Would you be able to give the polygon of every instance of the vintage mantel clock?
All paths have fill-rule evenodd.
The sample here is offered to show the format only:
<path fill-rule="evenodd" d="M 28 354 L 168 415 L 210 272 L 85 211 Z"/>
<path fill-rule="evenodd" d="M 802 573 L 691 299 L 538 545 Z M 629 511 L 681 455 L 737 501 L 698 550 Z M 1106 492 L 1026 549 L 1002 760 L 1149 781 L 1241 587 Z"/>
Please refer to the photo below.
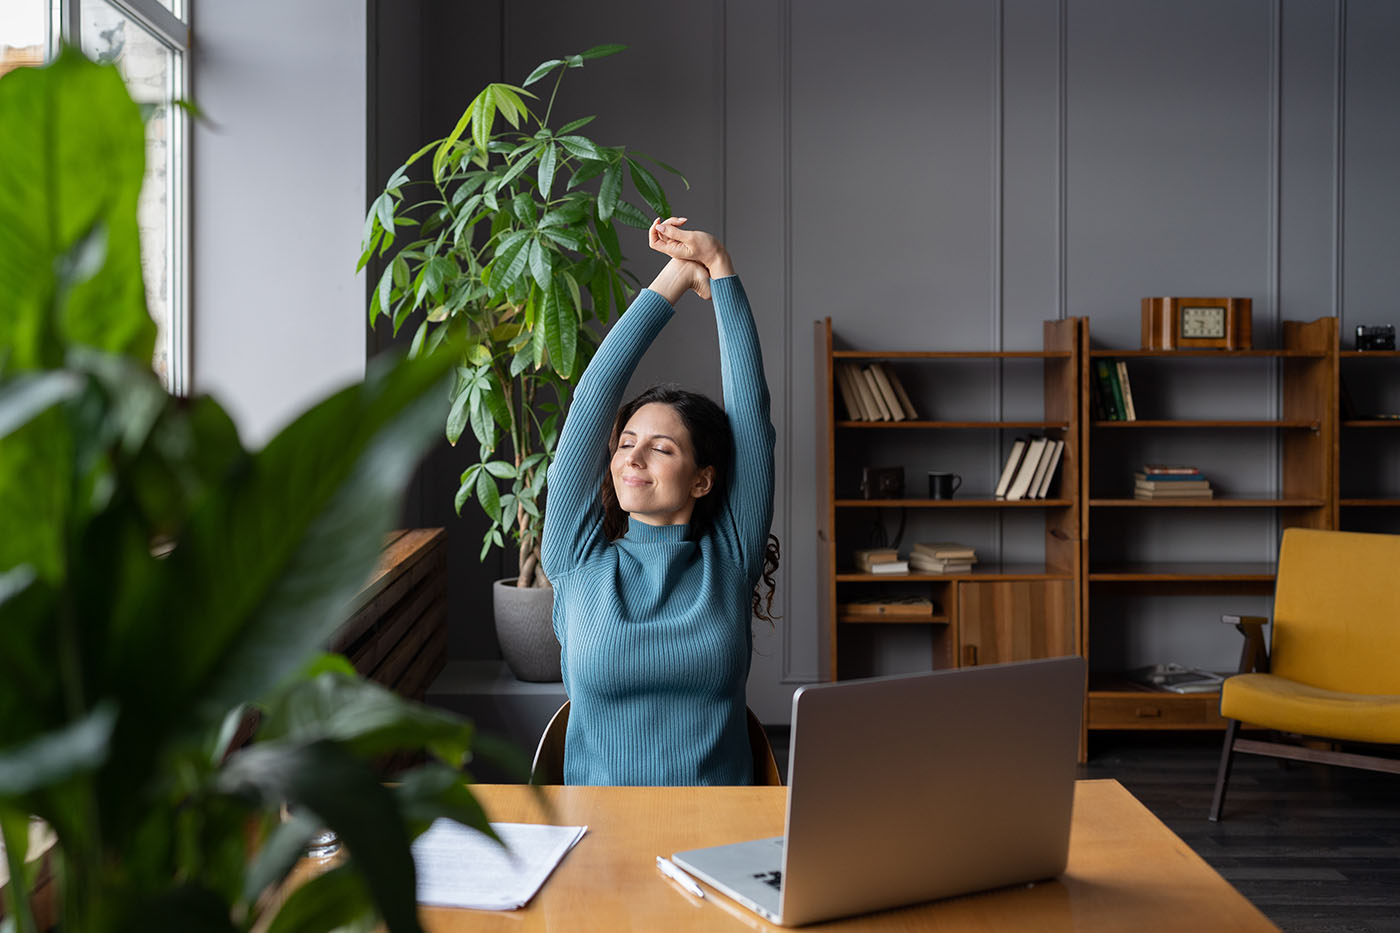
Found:
<path fill-rule="evenodd" d="M 1251 348 L 1251 331 L 1252 301 L 1248 298 L 1183 298 L 1159 297 L 1142 299 L 1142 348 L 1150 350 L 1176 350 L 1199 349 L 1246 350 Z"/>

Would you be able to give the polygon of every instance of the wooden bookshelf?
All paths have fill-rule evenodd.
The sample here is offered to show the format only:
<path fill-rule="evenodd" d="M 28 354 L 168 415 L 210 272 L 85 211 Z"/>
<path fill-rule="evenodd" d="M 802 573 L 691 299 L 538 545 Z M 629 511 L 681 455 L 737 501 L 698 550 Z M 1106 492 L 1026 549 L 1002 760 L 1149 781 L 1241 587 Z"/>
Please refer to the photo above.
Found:
<path fill-rule="evenodd" d="M 1215 729 L 1224 725 L 1217 714 L 1219 693 L 1177 694 L 1139 684 L 1111 670 L 1113 659 L 1098 658 L 1095 644 L 1123 637 L 1110 631 L 1124 624 L 1121 618 L 1098 618 L 1094 611 L 1097 597 L 1113 597 L 1114 612 L 1142 600 L 1174 599 L 1183 596 L 1265 596 L 1272 592 L 1277 568 L 1272 559 L 1252 562 L 1125 562 L 1116 558 L 1114 544 L 1095 540 L 1095 532 L 1122 534 L 1127 527 L 1135 530 L 1138 551 L 1153 543 L 1140 537 L 1171 521 L 1173 528 L 1236 511 L 1274 521 L 1279 526 L 1334 527 L 1337 506 L 1334 455 L 1337 432 L 1337 319 L 1324 318 L 1309 322 L 1283 322 L 1281 347 L 1235 351 L 1204 350 L 1172 351 L 1089 348 L 1089 326 L 1084 333 L 1081 418 L 1086 422 L 1081 477 L 1085 519 L 1082 592 L 1083 618 L 1081 649 L 1092 667 L 1086 711 L 1086 729 Z M 1280 414 L 1272 418 L 1154 418 L 1138 408 L 1139 421 L 1111 421 L 1091 419 L 1090 388 L 1097 359 L 1153 360 L 1150 373 L 1140 368 L 1129 373 L 1135 397 L 1141 392 L 1138 379 L 1171 380 L 1172 361 L 1186 359 L 1211 362 L 1225 368 L 1247 360 L 1277 360 Z M 1122 462 L 1125 443 L 1107 443 L 1110 438 L 1152 444 L 1153 451 L 1168 450 L 1191 431 L 1274 431 L 1279 489 L 1220 492 L 1207 499 L 1135 499 L 1113 494 L 1136 465 Z M 1156 524 L 1109 522 L 1111 515 L 1132 515 L 1135 509 L 1163 516 Z M 1257 377 L 1273 380 L 1273 367 Z"/>
<path fill-rule="evenodd" d="M 890 350 L 837 348 L 829 319 L 815 323 L 814 338 L 818 453 L 819 609 L 828 635 L 828 673 L 832 680 L 885 672 L 861 667 L 845 649 L 858 634 L 861 648 L 877 645 L 880 638 L 925 627 L 932 636 L 928 667 L 948 667 L 1054 653 L 1073 653 L 1078 644 L 1079 530 L 1079 387 L 1081 319 L 1045 322 L 1041 351 L 999 351 Z M 1008 431 L 1032 432 L 1065 441 L 1055 482 L 1046 499 L 997 499 L 991 494 L 1000 474 L 966 475 L 956 499 L 930 499 L 916 496 L 879 499 L 855 498 L 854 461 L 870 450 L 872 459 L 933 445 L 983 444 L 990 435 L 1003 461 L 1011 443 L 1000 435 Z M 897 421 L 839 420 L 838 363 L 898 363 L 900 372 L 937 376 L 940 366 L 968 363 L 985 365 L 988 380 L 1002 377 L 1001 364 L 1020 366 L 1021 380 L 1041 391 L 1040 412 L 1017 418 L 961 417 L 956 408 L 924 411 L 927 400 L 914 400 L 924 417 Z M 854 531 L 882 513 L 935 528 L 960 516 L 981 516 L 998 524 L 1002 516 L 1043 514 L 1042 562 L 1006 563 L 978 546 L 979 561 L 970 572 L 945 574 L 916 572 L 889 575 L 858 572 L 849 564 L 852 550 L 865 545 Z M 938 610 L 915 618 L 892 619 L 841 610 L 851 593 L 880 591 L 929 593 Z M 1046 620 L 1025 630 L 1024 619 Z M 906 536 L 902 554 L 918 536 Z M 1017 636 L 998 637 L 1015 629 Z"/>
<path fill-rule="evenodd" d="M 1339 398 L 1350 402 L 1353 410 L 1343 411 L 1334 455 L 1338 489 L 1335 526 L 1347 530 L 1400 533 L 1400 457 L 1400 419 L 1376 417 L 1379 413 L 1400 414 L 1400 351 L 1366 351 L 1348 350 L 1340 352 L 1337 373 Z"/>

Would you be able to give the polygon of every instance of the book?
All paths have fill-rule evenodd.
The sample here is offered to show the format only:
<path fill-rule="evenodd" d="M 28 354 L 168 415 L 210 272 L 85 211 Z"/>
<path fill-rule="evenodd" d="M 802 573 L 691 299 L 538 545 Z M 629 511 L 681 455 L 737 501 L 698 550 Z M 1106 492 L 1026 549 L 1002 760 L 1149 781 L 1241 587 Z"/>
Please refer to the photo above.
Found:
<path fill-rule="evenodd" d="M 906 419 L 906 415 L 881 364 L 872 364 L 865 368 L 871 375 L 892 420 L 901 421 Z"/>
<path fill-rule="evenodd" d="M 1006 500 L 1017 500 L 1025 498 L 1048 441 L 1047 437 L 1035 437 L 1030 441 L 1015 478 L 1005 496 Z"/>
<path fill-rule="evenodd" d="M 917 596 L 885 596 L 860 599 L 853 599 L 847 602 L 838 603 L 837 609 L 839 614 L 852 619 L 887 620 L 928 620 L 933 616 L 934 604 L 929 598 Z"/>
<path fill-rule="evenodd" d="M 1053 439 L 1047 439 L 1047 444 L 1037 466 L 1030 485 L 1026 491 L 1025 498 L 1038 498 L 1040 489 L 1057 443 L 1063 444 Z"/>
<path fill-rule="evenodd" d="M 1199 468 L 1191 466 L 1156 464 L 1145 464 L 1141 470 L 1146 473 L 1157 474 L 1181 475 L 1200 474 Z"/>
<path fill-rule="evenodd" d="M 1174 663 L 1167 663 L 1137 669 L 1129 675 L 1133 680 L 1155 688 L 1182 694 L 1217 692 L 1220 688 L 1225 676 L 1209 671 L 1196 668 L 1190 668 Z"/>
<path fill-rule="evenodd" d="M 873 421 L 884 420 L 880 416 L 880 410 L 876 404 L 870 388 L 859 368 L 852 364 L 846 364 L 849 377 L 857 392 L 861 406 L 865 414 L 865 420 Z"/>
<path fill-rule="evenodd" d="M 1090 401 L 1090 416 L 1091 420 L 1098 421 L 1107 420 L 1107 416 L 1103 405 L 1099 383 L 1096 376 L 1089 379 Z"/>
<path fill-rule="evenodd" d="M 1129 420 L 1123 391 L 1117 375 L 1117 364 L 1113 361 L 1099 361 L 1100 365 L 1106 367 L 1108 374 L 1109 389 L 1112 395 L 1115 414 L 1115 420 L 1124 421 Z"/>
<path fill-rule="evenodd" d="M 1207 480 L 1171 480 L 1161 481 L 1137 479 L 1134 488 L 1150 490 L 1199 490 L 1212 488 Z"/>
<path fill-rule="evenodd" d="M 1116 363 L 1116 371 L 1125 409 L 1125 418 L 1129 421 L 1137 420 L 1125 361 L 1119 359 Z"/>
<path fill-rule="evenodd" d="M 893 548 L 872 548 L 856 550 L 853 555 L 856 566 L 860 569 L 868 572 L 873 565 L 883 563 L 895 562 L 899 560 L 898 551 Z"/>
<path fill-rule="evenodd" d="M 1056 440 L 1054 449 L 1048 454 L 1049 464 L 1045 472 L 1041 483 L 1034 498 L 1046 498 L 1063 453 L 1065 445 L 1063 440 Z"/>
<path fill-rule="evenodd" d="M 847 413 L 848 420 L 868 420 L 860 403 L 859 394 L 851 383 L 848 370 L 844 364 L 837 364 L 834 368 L 836 384 L 839 390 L 841 401 Z"/>
<path fill-rule="evenodd" d="M 974 548 L 954 542 L 919 542 L 914 545 L 911 556 L 918 555 L 938 559 L 976 559 Z"/>
<path fill-rule="evenodd" d="M 1134 497 L 1140 499 L 1167 499 L 1174 498 L 1178 499 L 1213 498 L 1213 490 L 1209 489 L 1165 490 L 1151 490 L 1135 488 Z"/>
<path fill-rule="evenodd" d="M 957 573 L 972 571 L 973 561 L 946 560 L 914 557 L 909 562 L 909 566 L 918 571 L 937 573 Z"/>
<path fill-rule="evenodd" d="M 866 572 L 873 574 L 903 574 L 909 572 L 909 562 L 903 560 L 873 564 L 866 568 Z"/>
<path fill-rule="evenodd" d="M 866 397 L 876 413 L 876 420 L 885 421 L 891 420 L 892 416 L 886 406 L 874 377 L 868 368 L 861 368 L 856 371 L 857 377 L 863 380 L 867 388 Z"/>
<path fill-rule="evenodd" d="M 886 364 L 880 363 L 880 368 L 884 371 L 892 386 L 894 391 L 904 410 L 907 418 L 917 420 L 919 416 L 915 407 L 894 370 Z"/>
<path fill-rule="evenodd" d="M 1011 485 L 1028 443 L 1026 438 L 1016 438 L 1013 442 L 1011 449 L 996 487 L 995 494 L 995 499 L 1003 499 Z"/>
<path fill-rule="evenodd" d="M 1207 482 L 1200 473 L 1183 474 L 1147 473 L 1139 471 L 1133 474 L 1135 480 L 1143 482 L 1163 482 L 1174 483 Z"/>
<path fill-rule="evenodd" d="M 1107 416 L 1106 420 L 1125 420 L 1120 408 L 1121 400 L 1118 393 L 1115 393 L 1116 380 L 1113 375 L 1112 368 L 1108 360 L 1099 359 L 1095 361 L 1095 371 L 1097 375 L 1104 407 Z"/>

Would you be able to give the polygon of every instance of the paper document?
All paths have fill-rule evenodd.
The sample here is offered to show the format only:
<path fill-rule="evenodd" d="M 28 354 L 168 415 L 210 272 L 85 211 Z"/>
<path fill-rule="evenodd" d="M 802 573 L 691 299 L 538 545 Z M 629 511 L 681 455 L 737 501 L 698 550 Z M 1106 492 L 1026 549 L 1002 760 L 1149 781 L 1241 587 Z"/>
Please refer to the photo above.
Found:
<path fill-rule="evenodd" d="M 507 848 L 477 831 L 447 819 L 439 819 L 411 845 L 417 876 L 417 902 L 423 905 L 495 910 L 510 910 L 522 907 L 531 899 L 564 856 L 586 833 L 587 827 L 494 822 L 490 824 Z"/>

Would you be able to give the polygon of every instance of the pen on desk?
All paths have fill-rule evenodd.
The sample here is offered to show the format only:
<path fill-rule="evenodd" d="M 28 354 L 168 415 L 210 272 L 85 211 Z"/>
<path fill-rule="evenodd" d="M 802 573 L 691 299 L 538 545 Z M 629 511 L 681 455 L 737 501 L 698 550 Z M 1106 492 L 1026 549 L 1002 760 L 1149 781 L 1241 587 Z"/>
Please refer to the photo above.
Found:
<path fill-rule="evenodd" d="M 667 859 L 661 856 L 656 856 L 657 868 L 665 875 L 679 884 L 690 893 L 699 898 L 705 898 L 704 890 L 688 875 Z"/>

